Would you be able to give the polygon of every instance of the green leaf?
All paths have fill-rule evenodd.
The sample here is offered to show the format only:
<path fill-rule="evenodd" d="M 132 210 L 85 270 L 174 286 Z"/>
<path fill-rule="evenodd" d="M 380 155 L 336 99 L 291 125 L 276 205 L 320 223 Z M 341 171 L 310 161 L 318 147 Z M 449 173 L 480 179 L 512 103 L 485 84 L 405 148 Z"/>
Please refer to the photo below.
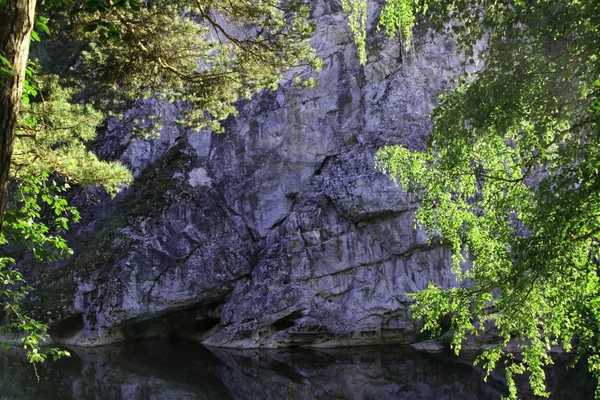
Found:
<path fill-rule="evenodd" d="M 92 22 L 87 24 L 84 26 L 84 31 L 87 32 L 91 32 L 95 31 L 98 27 L 98 23 L 96 22 Z"/>

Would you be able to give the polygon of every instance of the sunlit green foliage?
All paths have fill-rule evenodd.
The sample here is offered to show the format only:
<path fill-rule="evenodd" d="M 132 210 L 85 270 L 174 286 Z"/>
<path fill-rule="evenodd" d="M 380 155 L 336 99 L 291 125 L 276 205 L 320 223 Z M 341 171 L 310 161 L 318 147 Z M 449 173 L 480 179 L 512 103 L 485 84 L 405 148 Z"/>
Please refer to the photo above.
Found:
<path fill-rule="evenodd" d="M 358 47 L 359 57 L 361 64 L 365 63 L 367 58 L 365 45 L 367 34 L 367 0 L 342 0 L 342 7 L 345 12 L 349 12 L 348 23 L 350 28 L 354 34 L 356 43 Z"/>
<path fill-rule="evenodd" d="M 433 112 L 434 130 L 425 153 L 417 153 L 398 146 L 385 147 L 378 152 L 378 165 L 406 189 L 421 196 L 422 204 L 417 214 L 417 224 L 426 229 L 432 241 L 452 249 L 453 269 L 462 285 L 446 291 L 433 285 L 415 295 L 414 315 L 425 320 L 425 329 L 440 333 L 440 317 L 450 315 L 455 333 L 451 346 L 458 352 L 466 335 L 479 333 L 491 323 L 499 330 L 500 341 L 477 359 L 489 372 L 500 362 L 507 364 L 506 372 L 511 398 L 517 397 L 513 376 L 528 371 L 535 395 L 546 396 L 544 366 L 551 363 L 548 352 L 553 345 L 587 358 L 591 372 L 600 378 L 600 284 L 599 280 L 600 204 L 600 66 L 598 62 L 600 37 L 600 3 L 594 0 L 580 1 L 497 2 L 487 1 L 458 2 L 389 0 L 389 4 L 402 4 L 419 8 L 422 18 L 439 31 L 453 34 L 468 57 L 474 54 L 472 46 L 483 37 L 488 42 L 487 50 L 480 54 L 485 66 L 481 72 L 462 78 L 458 86 L 442 96 L 440 106 Z M 505 347 L 510 343 L 519 345 L 521 356 L 510 354 Z"/>
<path fill-rule="evenodd" d="M 115 7 L 90 14 L 82 12 L 70 20 L 64 39 L 85 40 L 88 44 L 82 54 L 82 63 L 72 68 L 70 72 L 84 88 L 86 94 L 98 107 L 118 114 L 142 99 L 148 98 L 171 103 L 184 102 L 182 124 L 196 130 L 206 125 L 216 132 L 221 130 L 219 121 L 237 112 L 233 104 L 238 99 L 249 98 L 262 89 L 275 89 L 286 71 L 292 67 L 304 64 L 319 68 L 320 62 L 308 42 L 314 27 L 307 22 L 309 7 L 297 1 L 262 0 L 253 2 L 216 0 L 210 1 L 177 0 L 152 2 L 147 8 Z M 160 116 L 152 115 L 144 127 L 160 128 Z"/>
<path fill-rule="evenodd" d="M 389 36 L 393 36 L 398 34 L 403 46 L 407 49 L 410 47 L 412 39 L 412 29 L 416 21 L 416 13 L 425 11 L 428 6 L 428 2 L 423 2 L 408 0 L 393 0 L 387 2 L 383 7 L 379 20 L 378 29 L 383 28 Z M 368 0 L 342 0 L 343 10 L 349 13 L 348 22 L 350 28 L 354 36 L 358 50 L 360 63 L 365 64 L 367 60 L 366 44 L 367 30 L 367 12 Z"/>
<path fill-rule="evenodd" d="M 13 202 L 6 208 L 3 238 L 12 245 L 19 244 L 28 246 L 37 258 L 54 260 L 61 256 L 69 255 L 71 251 L 64 240 L 59 234 L 68 229 L 68 224 L 79 220 L 79 215 L 75 207 L 69 205 L 64 197 L 71 184 L 78 184 L 86 187 L 101 186 L 110 194 L 115 195 L 122 186 L 131 182 L 131 174 L 121 163 L 101 161 L 85 146 L 96 138 L 96 130 L 104 119 L 103 114 L 87 106 L 70 103 L 71 92 L 60 86 L 58 78 L 52 75 L 38 78 L 36 96 L 22 106 L 12 160 L 11 177 L 13 181 L 11 187 L 14 193 Z"/>
<path fill-rule="evenodd" d="M 68 182 L 85 186 L 102 186 L 111 194 L 117 194 L 120 186 L 131 182 L 130 172 L 122 164 L 100 161 L 85 145 L 96 138 L 97 128 L 104 120 L 104 114 L 88 106 L 70 103 L 72 92 L 59 84 L 58 76 L 44 76 L 44 81 L 40 84 L 40 94 L 36 99 L 22 106 L 20 122 L 16 134 L 17 138 L 12 160 L 12 175 L 17 181 L 44 174 L 57 174 Z"/>
<path fill-rule="evenodd" d="M 36 258 L 50 261 L 70 256 L 72 252 L 62 235 L 68 228 L 68 224 L 79 221 L 79 214 L 76 208 L 68 204 L 65 195 L 71 184 L 78 184 L 86 187 L 101 186 L 113 195 L 124 185 L 131 181 L 131 173 L 120 163 L 100 161 L 85 145 L 95 139 L 97 126 L 104 120 L 103 114 L 89 107 L 70 102 L 71 92 L 58 84 L 58 78 L 54 76 L 38 77 L 35 92 L 30 94 L 22 106 L 13 155 L 11 172 L 13 197 L 6 210 L 0 245 L 23 246 L 32 251 Z M 0 297 L 8 323 L 2 327 L 1 332 L 22 333 L 20 337 L 30 363 L 43 362 L 49 354 L 56 358 L 69 353 L 53 348 L 42 350 L 41 346 L 47 337 L 48 326 L 20 312 L 19 302 L 29 291 L 20 273 L 12 266 L 13 260 L 7 257 L 0 257 Z"/>

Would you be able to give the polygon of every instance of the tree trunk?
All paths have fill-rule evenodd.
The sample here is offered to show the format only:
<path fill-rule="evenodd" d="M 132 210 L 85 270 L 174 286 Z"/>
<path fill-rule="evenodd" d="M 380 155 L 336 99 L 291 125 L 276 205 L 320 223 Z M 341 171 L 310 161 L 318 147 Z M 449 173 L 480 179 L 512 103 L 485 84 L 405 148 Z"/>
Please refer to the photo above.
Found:
<path fill-rule="evenodd" d="M 7 198 L 7 187 L 9 176 L 10 163 L 13 151 L 15 132 L 25 77 L 25 71 L 28 59 L 31 34 L 34 24 L 34 16 L 36 0 L 7 0 L 6 4 L 0 10 L 0 55 L 4 56 L 13 66 L 11 79 L 0 78 L 0 233 L 4 219 L 4 214 Z"/>

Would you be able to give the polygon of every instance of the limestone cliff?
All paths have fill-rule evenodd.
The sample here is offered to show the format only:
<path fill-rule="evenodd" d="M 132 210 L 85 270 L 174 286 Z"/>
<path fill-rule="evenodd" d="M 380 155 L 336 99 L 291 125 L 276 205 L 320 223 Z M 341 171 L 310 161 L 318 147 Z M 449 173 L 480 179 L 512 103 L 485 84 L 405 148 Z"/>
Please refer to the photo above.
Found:
<path fill-rule="evenodd" d="M 90 345 L 141 337 L 190 336 L 214 346 L 237 347 L 323 346 L 413 342 L 419 339 L 419 326 L 406 309 L 411 302 L 405 294 L 424 288 L 430 280 L 447 287 L 453 283 L 446 249 L 428 246 L 424 235 L 412 227 L 416 201 L 374 168 L 375 151 L 384 144 L 400 143 L 415 149 L 422 148 L 431 126 L 428 116 L 440 93 L 461 70 L 461 62 L 452 43 L 420 33 L 411 52 L 403 52 L 397 40 L 374 31 L 370 35 L 368 64 L 360 66 L 347 24 L 338 1 L 315 0 L 313 15 L 318 24 L 313 43 L 323 61 L 323 72 L 294 71 L 317 80 L 313 88 L 301 88 L 289 80 L 282 82 L 280 90 L 261 94 L 239 105 L 239 115 L 226 121 L 224 134 L 185 131 L 173 123 L 166 126 L 159 138 L 151 140 L 132 139 L 128 122 L 110 122 L 101 149 L 105 156 L 120 158 L 136 174 L 137 182 L 115 201 L 84 206 L 84 220 L 71 241 L 77 252 L 55 284 L 69 289 L 60 293 L 48 288 L 47 298 L 59 296 L 66 304 L 52 333 L 57 340 L 69 343 Z M 177 119 L 177 108 L 146 102 L 141 108 L 165 115 L 166 120 Z M 371 26 L 379 12 L 373 8 Z"/>

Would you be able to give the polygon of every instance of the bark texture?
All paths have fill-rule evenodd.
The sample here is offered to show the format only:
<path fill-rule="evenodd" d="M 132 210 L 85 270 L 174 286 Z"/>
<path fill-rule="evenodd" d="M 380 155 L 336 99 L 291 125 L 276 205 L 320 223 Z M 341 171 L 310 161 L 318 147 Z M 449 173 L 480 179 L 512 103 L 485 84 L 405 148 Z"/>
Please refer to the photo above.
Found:
<path fill-rule="evenodd" d="M 34 16 L 36 0 L 9 0 L 5 6 L 0 10 L 0 52 L 13 66 L 11 78 L 0 81 L 0 232 L 4 218 L 4 213 L 7 197 L 7 188 L 17 120 L 25 78 L 25 71 L 28 59 L 30 38 L 34 23 Z"/>

